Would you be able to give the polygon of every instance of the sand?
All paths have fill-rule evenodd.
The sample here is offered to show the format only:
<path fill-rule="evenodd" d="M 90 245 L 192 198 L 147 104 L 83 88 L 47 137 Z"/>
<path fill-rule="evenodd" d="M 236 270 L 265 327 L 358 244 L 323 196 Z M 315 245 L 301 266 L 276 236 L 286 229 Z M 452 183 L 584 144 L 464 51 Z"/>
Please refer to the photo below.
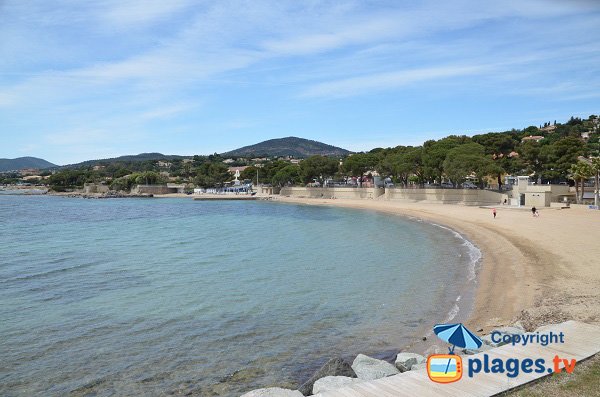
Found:
<path fill-rule="evenodd" d="M 492 209 L 459 205 L 414 203 L 379 200 L 310 199 L 284 197 L 275 197 L 278 201 L 318 205 L 326 205 L 383 211 L 395 214 L 413 216 L 452 228 L 474 243 L 482 252 L 483 256 L 473 310 L 467 323 L 470 328 L 488 333 L 493 327 L 511 324 L 519 320 L 529 331 L 543 325 L 572 319 L 600 325 L 600 212 L 581 208 L 561 209 L 541 208 L 539 217 L 534 218 L 529 210 L 498 206 L 496 220 L 492 214 Z"/>

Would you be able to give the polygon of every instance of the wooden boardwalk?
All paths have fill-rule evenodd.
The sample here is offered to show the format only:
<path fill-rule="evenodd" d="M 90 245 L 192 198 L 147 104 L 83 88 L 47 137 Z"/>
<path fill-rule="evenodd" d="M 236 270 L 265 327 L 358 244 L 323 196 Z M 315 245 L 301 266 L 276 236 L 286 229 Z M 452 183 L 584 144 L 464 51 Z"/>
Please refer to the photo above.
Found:
<path fill-rule="evenodd" d="M 508 359 L 515 358 L 521 361 L 527 358 L 535 359 L 544 358 L 546 367 L 553 366 L 552 360 L 557 355 L 562 358 L 575 359 L 579 361 L 590 357 L 600 351 L 600 327 L 574 321 L 568 321 L 561 324 L 545 327 L 543 332 L 564 333 L 564 344 L 550 344 L 544 347 L 539 344 L 529 344 L 525 346 L 518 346 L 506 345 L 469 356 L 462 356 L 463 360 L 464 372 L 462 379 L 453 383 L 445 384 L 436 383 L 430 380 L 425 369 L 405 372 L 401 374 L 373 381 L 368 381 L 340 389 L 320 393 L 318 397 L 392 397 L 415 396 L 471 396 L 476 397 L 493 396 L 543 377 L 549 373 L 532 373 L 526 374 L 521 371 L 516 378 L 508 378 L 506 374 L 481 372 L 471 377 L 467 375 L 469 358 L 478 358 L 482 360 L 485 353 L 489 356 L 490 362 L 494 358 Z M 577 372 L 577 365 L 573 371 Z"/>

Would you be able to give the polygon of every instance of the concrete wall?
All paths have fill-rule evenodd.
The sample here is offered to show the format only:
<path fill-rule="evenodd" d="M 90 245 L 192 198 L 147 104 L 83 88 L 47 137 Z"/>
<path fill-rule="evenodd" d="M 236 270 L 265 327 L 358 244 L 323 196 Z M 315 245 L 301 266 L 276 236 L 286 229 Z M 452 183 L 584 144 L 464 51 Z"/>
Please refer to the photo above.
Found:
<path fill-rule="evenodd" d="M 267 195 L 280 194 L 281 188 L 276 186 L 263 186 L 261 185 L 255 188 L 260 195 Z"/>
<path fill-rule="evenodd" d="M 85 194 L 102 193 L 107 193 L 109 190 L 109 186 L 107 185 L 95 183 L 84 183 L 83 193 Z"/>
<path fill-rule="evenodd" d="M 388 200 L 400 200 L 412 202 L 424 202 L 450 204 L 458 204 L 479 206 L 480 205 L 500 205 L 504 200 L 510 197 L 506 194 L 487 190 L 473 189 L 386 189 L 385 198 Z"/>
<path fill-rule="evenodd" d="M 342 199 L 374 199 L 384 194 L 384 189 L 374 188 L 360 188 L 346 187 L 324 188 L 298 187 L 285 187 L 281 189 L 280 194 L 285 196 L 309 198 L 322 198 L 329 199 L 333 198 Z"/>
<path fill-rule="evenodd" d="M 401 200 L 411 202 L 423 202 L 457 204 L 472 205 L 500 205 L 508 195 L 486 190 L 466 189 L 391 189 L 338 187 L 334 188 L 285 187 L 281 189 L 281 195 L 295 197 L 332 199 L 330 198 L 347 199 L 373 199 L 378 198 L 388 200 Z"/>
<path fill-rule="evenodd" d="M 136 185 L 131 191 L 131 193 L 136 194 L 162 194 L 177 193 L 177 188 L 170 188 L 165 185 Z"/>

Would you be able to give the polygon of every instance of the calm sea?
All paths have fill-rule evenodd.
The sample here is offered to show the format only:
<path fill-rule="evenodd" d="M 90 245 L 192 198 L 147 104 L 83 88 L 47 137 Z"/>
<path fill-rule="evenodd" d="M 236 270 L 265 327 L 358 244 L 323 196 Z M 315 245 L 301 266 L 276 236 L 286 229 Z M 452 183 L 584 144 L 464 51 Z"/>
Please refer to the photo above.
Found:
<path fill-rule="evenodd" d="M 373 212 L 266 202 L 201 202 L 188 199 L 123 199 L 91 200 L 41 196 L 0 196 L 0 396 L 94 395 L 99 396 L 188 394 L 202 396 L 234 396 L 254 388 L 275 385 L 294 387 L 330 357 L 393 352 L 456 312 L 455 301 L 469 282 L 477 250 L 453 231 L 425 223 Z"/>

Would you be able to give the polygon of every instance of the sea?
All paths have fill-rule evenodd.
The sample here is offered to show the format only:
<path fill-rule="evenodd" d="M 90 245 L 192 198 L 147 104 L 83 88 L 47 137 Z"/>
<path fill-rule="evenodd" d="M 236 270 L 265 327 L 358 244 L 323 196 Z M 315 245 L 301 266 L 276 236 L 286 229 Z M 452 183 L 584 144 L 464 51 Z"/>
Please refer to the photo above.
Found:
<path fill-rule="evenodd" d="M 256 388 L 274 386 L 296 388 L 329 358 L 342 357 L 350 360 L 359 353 L 387 359 L 413 341 L 429 333 L 435 323 L 456 321 L 471 309 L 464 293 L 474 289 L 480 251 L 455 231 L 423 221 L 371 211 L 263 201 L 195 201 L 190 198 L 81 199 L 51 196 L 2 194 L 0 198 L 0 396 L 154 396 L 177 395 L 206 396 L 237 396 Z"/>

